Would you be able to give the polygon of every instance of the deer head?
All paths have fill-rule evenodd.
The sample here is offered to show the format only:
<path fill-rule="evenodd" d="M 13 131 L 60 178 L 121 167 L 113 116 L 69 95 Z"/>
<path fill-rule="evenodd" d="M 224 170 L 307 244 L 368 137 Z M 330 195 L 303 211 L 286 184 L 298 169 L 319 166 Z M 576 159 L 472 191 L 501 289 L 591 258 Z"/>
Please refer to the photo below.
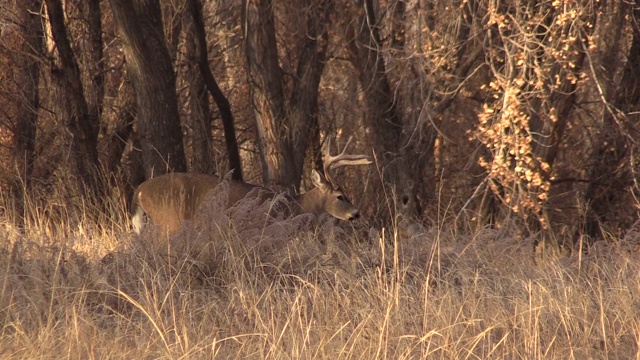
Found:
<path fill-rule="evenodd" d="M 366 155 L 350 155 L 346 154 L 347 149 L 352 139 L 350 136 L 342 152 L 335 156 L 331 155 L 331 137 L 328 137 L 322 147 L 323 169 L 324 175 L 315 170 L 312 171 L 311 178 L 314 188 L 303 194 L 298 199 L 303 212 L 316 213 L 316 214 L 327 213 L 339 219 L 351 221 L 360 217 L 359 211 L 351 202 L 335 181 L 332 175 L 331 171 L 342 166 L 355 165 L 366 165 L 372 163 Z"/>

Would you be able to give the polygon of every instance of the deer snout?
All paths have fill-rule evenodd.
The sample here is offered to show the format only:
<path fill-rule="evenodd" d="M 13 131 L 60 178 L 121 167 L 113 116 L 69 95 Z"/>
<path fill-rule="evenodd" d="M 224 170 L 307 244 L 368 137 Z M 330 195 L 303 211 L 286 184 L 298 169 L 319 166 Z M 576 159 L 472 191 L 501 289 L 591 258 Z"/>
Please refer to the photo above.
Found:
<path fill-rule="evenodd" d="M 358 213 L 357 211 L 349 215 L 348 220 L 351 221 L 361 218 L 360 217 L 359 211 Z"/>

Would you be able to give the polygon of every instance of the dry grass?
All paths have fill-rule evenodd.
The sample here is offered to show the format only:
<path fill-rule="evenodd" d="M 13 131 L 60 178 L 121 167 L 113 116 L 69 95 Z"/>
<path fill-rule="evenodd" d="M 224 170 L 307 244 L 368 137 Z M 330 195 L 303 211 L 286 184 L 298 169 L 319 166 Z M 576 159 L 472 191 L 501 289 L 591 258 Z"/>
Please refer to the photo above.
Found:
<path fill-rule="evenodd" d="M 431 358 L 454 359 L 533 359 L 638 358 L 640 337 L 640 265 L 638 253 L 630 244 L 638 237 L 633 233 L 614 244 L 598 243 L 586 254 L 561 257 L 534 264 L 530 239 L 520 239 L 505 226 L 500 230 L 484 230 L 467 236 L 436 227 L 409 239 L 399 239 L 394 232 L 336 227 L 329 221 L 317 226 L 306 216 L 281 221 L 264 219 L 265 204 L 244 204 L 226 212 L 220 209 L 221 198 L 212 200 L 198 226 L 189 225 L 171 239 L 150 229 L 138 237 L 111 225 L 107 230 L 86 220 L 53 233 L 44 220 L 20 231 L 6 221 L 0 228 L 0 358 L 156 359 L 173 358 L 328 359 L 410 359 Z M 118 215 L 112 221 L 127 222 Z"/>

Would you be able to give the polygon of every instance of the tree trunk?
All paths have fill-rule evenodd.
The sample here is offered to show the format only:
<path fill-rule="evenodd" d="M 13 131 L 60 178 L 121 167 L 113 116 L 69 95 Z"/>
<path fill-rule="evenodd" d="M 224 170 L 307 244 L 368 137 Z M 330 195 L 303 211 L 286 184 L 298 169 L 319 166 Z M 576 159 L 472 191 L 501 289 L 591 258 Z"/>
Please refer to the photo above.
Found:
<path fill-rule="evenodd" d="M 196 0 L 188 0 L 187 3 L 194 25 L 197 61 L 200 72 L 208 91 L 212 96 L 219 110 L 223 124 L 225 140 L 229 161 L 229 167 L 232 172 L 232 179 L 239 181 L 243 181 L 241 161 L 235 130 L 235 125 L 232 111 L 228 100 L 223 93 L 213 75 L 209 66 L 206 37 L 202 15 L 202 4 Z"/>
<path fill-rule="evenodd" d="M 37 59 L 41 57 L 43 48 L 43 30 L 41 20 L 38 14 L 42 5 L 42 0 L 30 0 L 15 7 L 21 26 L 22 37 L 21 52 L 23 66 L 20 70 L 20 95 L 13 144 L 13 153 L 14 161 L 21 183 L 12 184 L 12 194 L 15 200 L 14 215 L 18 225 L 24 225 L 25 219 L 25 197 L 31 189 L 33 169 L 35 160 L 36 133 L 38 118 L 38 111 L 40 104 L 39 97 L 40 65 Z"/>
<path fill-rule="evenodd" d="M 287 143 L 285 103 L 281 70 L 278 64 L 278 58 L 273 15 L 273 5 L 271 0 L 244 0 L 242 7 L 242 28 L 244 32 L 245 49 L 247 61 L 247 73 L 253 108 L 255 114 L 257 135 L 262 159 L 263 177 L 263 184 L 268 187 L 275 188 L 282 188 L 295 187 L 296 182 L 293 175 L 294 163 L 291 146 Z"/>
<path fill-rule="evenodd" d="M 116 124 L 113 127 L 113 131 L 108 134 L 106 144 L 104 151 L 103 166 L 106 172 L 111 173 L 115 172 L 121 162 L 125 149 L 133 130 L 133 122 L 137 115 L 135 101 L 135 95 L 129 80 L 122 76 L 122 83 L 119 87 L 117 97 L 114 103 Z"/>
<path fill-rule="evenodd" d="M 65 96 L 69 102 L 69 116 L 68 127 L 72 137 L 72 150 L 77 172 L 86 190 L 91 190 L 93 194 L 99 196 L 102 188 L 98 182 L 97 170 L 99 166 L 97 146 L 99 119 L 95 114 L 90 114 L 86 100 L 79 67 L 68 38 L 66 26 L 64 22 L 64 13 L 60 0 L 46 0 L 47 10 L 49 17 L 52 33 L 60 59 L 60 67 L 52 71 L 53 78 L 65 92 Z"/>
<path fill-rule="evenodd" d="M 327 27 L 330 12 L 333 7 L 333 0 L 325 0 L 309 5 L 307 17 L 307 30 L 304 44 L 302 44 L 290 103 L 285 100 L 283 86 L 283 75 L 279 66 L 271 0 L 243 0 L 242 18 L 249 83 L 263 165 L 263 182 L 266 186 L 274 188 L 299 189 L 306 150 L 318 124 L 315 115 L 317 109 L 318 88 L 323 69 L 328 40 Z"/>
<path fill-rule="evenodd" d="M 187 92 L 185 99 L 188 115 L 184 122 L 188 125 L 190 138 L 185 140 L 185 145 L 190 147 L 189 169 L 194 172 L 205 174 L 213 174 L 215 169 L 213 156 L 212 141 L 211 114 L 208 95 L 203 76 L 199 66 L 199 47 L 196 32 L 196 24 L 193 18 L 190 6 L 191 1 L 188 1 L 186 10 L 182 12 L 184 33 L 181 52 L 185 58 L 183 74 Z"/>
<path fill-rule="evenodd" d="M 398 113 L 392 90 L 386 74 L 385 62 L 380 51 L 382 45 L 378 21 L 374 12 L 373 0 L 364 0 L 360 2 L 359 18 L 350 24 L 350 32 L 355 40 L 350 43 L 353 65 L 358 72 L 358 78 L 365 95 L 366 117 L 372 138 L 370 142 L 374 145 L 378 158 L 382 163 L 384 183 L 391 186 L 399 186 L 406 175 L 405 171 L 407 167 L 403 165 L 403 160 L 399 155 L 399 149 L 402 139 L 402 123 Z"/>
<path fill-rule="evenodd" d="M 122 37 L 128 72 L 135 90 L 138 110 L 138 132 L 142 149 L 142 155 L 146 176 L 157 175 L 172 171 L 186 171 L 186 162 L 184 152 L 175 85 L 175 75 L 164 38 L 160 8 L 158 1 L 130 0 L 109 0 L 115 20 Z"/>
<path fill-rule="evenodd" d="M 30 0 L 16 7 L 21 24 L 23 40 L 22 47 L 22 52 L 24 59 L 21 77 L 21 95 L 14 137 L 14 157 L 20 173 L 20 177 L 25 185 L 26 189 L 30 189 L 31 179 L 35 157 L 35 147 L 39 102 L 39 63 L 36 59 L 40 57 L 43 45 L 43 30 L 40 17 L 37 15 L 42 5 L 42 0 Z"/>
<path fill-rule="evenodd" d="M 289 121 L 291 130 L 290 134 L 293 153 L 295 187 L 299 186 L 303 171 L 305 154 L 310 141 L 318 131 L 317 113 L 319 85 L 325 64 L 327 47 L 329 42 L 328 31 L 329 17 L 334 7 L 334 0 L 320 0 L 310 7 L 307 16 L 307 35 L 301 49 L 301 53 L 299 58 L 290 107 Z"/>
<path fill-rule="evenodd" d="M 610 229 L 629 228 L 638 218 L 635 198 L 629 195 L 634 187 L 632 163 L 629 158 L 633 156 L 631 150 L 638 134 L 636 125 L 629 121 L 635 117 L 627 115 L 637 110 L 639 85 L 637 72 L 640 40 L 638 27 L 633 25 L 631 34 L 627 33 L 626 19 L 635 18 L 634 22 L 639 20 L 640 11 L 637 7 L 627 2 L 607 2 L 596 21 L 603 35 L 594 37 L 596 51 L 590 54 L 589 61 L 600 65 L 594 67 L 593 78 L 597 80 L 599 86 L 587 87 L 585 97 L 576 100 L 580 105 L 578 109 L 585 109 L 589 113 L 601 113 L 598 117 L 588 116 L 582 131 L 586 140 L 584 166 L 577 168 L 584 173 L 574 177 L 591 180 L 586 183 L 573 184 L 573 188 L 580 196 L 573 196 L 589 206 L 582 206 L 581 218 L 584 223 L 581 228 L 593 238 L 597 238 Z M 608 229 L 600 228 L 603 223 L 607 224 Z M 606 105 L 601 103 L 601 99 L 606 99 Z M 605 105 L 613 107 L 607 111 Z M 609 111 L 614 108 L 619 112 Z"/>
<path fill-rule="evenodd" d="M 100 119 L 102 114 L 104 95 L 105 92 L 104 87 L 104 60 L 102 34 L 101 9 L 99 0 L 88 0 L 78 2 L 78 5 L 82 12 L 83 17 L 87 20 L 88 36 L 87 46 L 85 53 L 87 57 L 89 77 L 87 84 L 91 84 L 86 92 L 89 113 L 91 119 Z"/>

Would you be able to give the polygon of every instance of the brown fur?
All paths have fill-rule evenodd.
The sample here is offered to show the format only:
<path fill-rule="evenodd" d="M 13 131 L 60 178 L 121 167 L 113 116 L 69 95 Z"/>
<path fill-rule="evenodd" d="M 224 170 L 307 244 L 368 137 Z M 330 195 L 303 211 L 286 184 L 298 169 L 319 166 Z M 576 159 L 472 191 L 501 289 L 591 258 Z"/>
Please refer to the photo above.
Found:
<path fill-rule="evenodd" d="M 184 220 L 191 220 L 205 200 L 207 194 L 220 183 L 220 177 L 212 175 L 179 173 L 170 173 L 147 180 L 136 189 L 133 201 L 132 223 L 135 231 L 139 233 L 143 225 L 142 217 L 146 213 L 151 222 L 161 227 L 164 232 L 173 233 L 180 228 Z M 313 170 L 312 177 L 315 188 L 299 196 L 292 198 L 292 215 L 300 213 L 310 213 L 319 214 L 326 213 L 343 220 L 352 220 L 359 217 L 359 212 L 340 189 L 335 187 L 323 176 Z M 245 197 L 254 189 L 263 189 L 259 196 L 276 197 L 276 193 L 260 186 L 230 180 L 227 207 L 230 207 Z"/>

